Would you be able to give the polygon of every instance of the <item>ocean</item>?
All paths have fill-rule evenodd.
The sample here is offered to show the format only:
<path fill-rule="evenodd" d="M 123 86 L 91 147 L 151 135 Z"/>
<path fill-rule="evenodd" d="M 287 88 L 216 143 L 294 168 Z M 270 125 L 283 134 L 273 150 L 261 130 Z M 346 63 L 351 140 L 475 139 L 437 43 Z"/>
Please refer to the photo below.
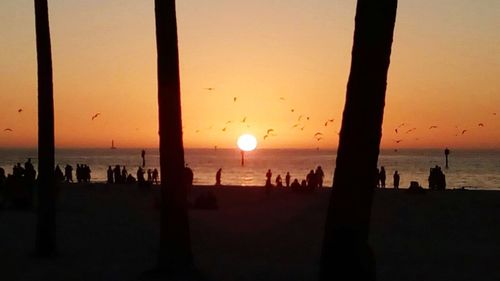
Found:
<path fill-rule="evenodd" d="M 332 182 L 336 156 L 336 150 L 319 149 L 258 149 L 254 151 L 245 153 L 245 166 L 241 167 L 241 158 L 240 151 L 236 149 L 185 149 L 185 162 L 194 171 L 194 185 L 213 185 L 215 181 L 215 172 L 222 167 L 222 185 L 251 186 L 262 186 L 265 182 L 265 174 L 269 168 L 273 174 L 273 180 L 279 173 L 283 179 L 288 170 L 293 178 L 304 179 L 307 173 L 318 166 L 322 166 L 325 173 L 325 186 L 331 186 Z M 409 186 L 410 181 L 417 181 L 424 187 L 428 186 L 427 180 L 430 168 L 438 165 L 442 167 L 447 179 L 447 188 L 457 188 L 500 189 L 500 150 L 452 150 L 449 156 L 449 169 L 444 168 L 444 151 L 439 149 L 402 149 L 398 151 L 388 150 L 382 150 L 379 159 L 379 166 L 384 166 L 387 173 L 387 186 L 392 188 L 392 175 L 396 169 L 401 176 L 400 188 L 404 188 Z M 99 182 L 106 182 L 106 170 L 109 165 L 125 165 L 127 170 L 135 176 L 137 168 L 142 162 L 140 149 L 56 149 L 56 162 L 63 169 L 66 164 L 70 164 L 75 168 L 77 163 L 89 165 L 92 171 L 92 181 Z M 37 149 L 9 149 L 1 148 L 0 153 L 0 167 L 4 168 L 7 173 L 12 173 L 12 166 L 18 162 L 23 164 L 27 158 L 32 158 L 32 162 L 37 166 Z M 159 153 L 157 149 L 146 149 L 146 169 L 159 168 Z"/>

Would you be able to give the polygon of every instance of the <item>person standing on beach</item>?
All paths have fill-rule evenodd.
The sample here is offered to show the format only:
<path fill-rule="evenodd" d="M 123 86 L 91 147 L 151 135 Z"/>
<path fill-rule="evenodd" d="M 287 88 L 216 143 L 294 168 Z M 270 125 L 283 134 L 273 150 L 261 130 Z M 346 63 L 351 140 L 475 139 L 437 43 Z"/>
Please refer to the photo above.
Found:
<path fill-rule="evenodd" d="M 73 178 L 72 174 L 73 168 L 71 165 L 67 164 L 65 167 L 65 174 L 66 182 L 69 183 L 69 182 L 73 183 Z"/>
<path fill-rule="evenodd" d="M 450 151 L 447 147 L 444 152 L 445 156 L 445 168 L 447 169 L 449 168 L 448 163 L 448 156 L 450 153 Z"/>
<path fill-rule="evenodd" d="M 269 168 L 266 174 L 266 186 L 270 185 L 269 186 L 273 185 L 271 183 L 271 181 L 272 173 L 270 169 Z"/>
<path fill-rule="evenodd" d="M 385 181 L 386 183 L 386 172 L 384 166 L 381 166 L 379 177 L 380 182 L 380 186 L 381 188 L 385 188 L 386 186 Z"/>
<path fill-rule="evenodd" d="M 285 183 L 287 188 L 290 187 L 290 183 L 291 177 L 289 172 L 287 172 L 285 178 Z"/>
<path fill-rule="evenodd" d="M 316 182 L 317 186 L 320 188 L 322 188 L 323 185 L 324 173 L 321 166 L 318 166 L 315 172 Z"/>
<path fill-rule="evenodd" d="M 157 169 L 155 168 L 153 171 L 152 178 L 153 176 L 153 182 L 156 184 L 158 184 L 159 173 Z"/>
<path fill-rule="evenodd" d="M 216 181 L 215 186 L 221 186 L 221 177 L 222 167 L 221 169 L 220 167 L 216 173 Z"/>
<path fill-rule="evenodd" d="M 394 189 L 399 189 L 400 177 L 400 176 L 397 170 L 396 170 L 393 175 L 393 181 Z"/>
<path fill-rule="evenodd" d="M 112 166 L 108 166 L 107 173 L 107 183 L 109 184 L 113 184 L 113 171 L 111 167 Z"/>

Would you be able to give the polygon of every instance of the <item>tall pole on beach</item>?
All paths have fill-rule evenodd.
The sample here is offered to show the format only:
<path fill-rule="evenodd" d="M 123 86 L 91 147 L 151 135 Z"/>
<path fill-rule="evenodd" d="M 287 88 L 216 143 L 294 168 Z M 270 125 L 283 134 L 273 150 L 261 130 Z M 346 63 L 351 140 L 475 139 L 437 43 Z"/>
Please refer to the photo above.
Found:
<path fill-rule="evenodd" d="M 331 196 L 327 216 L 320 266 L 320 280 L 375 280 L 375 258 L 368 242 L 373 194 L 376 184 L 376 172 L 380 146 L 387 80 L 397 7 L 397 0 L 358 0 L 356 9 L 354 39 L 350 72 L 343 115 Z"/>
<path fill-rule="evenodd" d="M 244 150 L 240 150 L 241 156 L 241 166 L 244 166 L 244 161 L 245 151 Z"/>
<path fill-rule="evenodd" d="M 449 168 L 448 161 L 448 157 L 450 153 L 450 151 L 447 147 L 444 152 L 445 156 L 445 166 L 447 170 Z"/>
<path fill-rule="evenodd" d="M 44 257 L 55 255 L 57 250 L 56 243 L 56 193 L 54 173 L 55 160 L 54 159 L 55 144 L 54 137 L 54 118 L 53 85 L 51 47 L 48 8 L 47 0 L 34 0 L 35 12 L 36 38 L 37 62 L 38 88 L 38 167 L 39 173 L 38 177 L 37 192 L 38 203 L 37 212 L 36 241 L 36 251 L 37 255 Z"/>
<path fill-rule="evenodd" d="M 187 207 L 187 192 L 183 177 L 184 171 L 184 154 L 182 134 L 181 103 L 179 63 L 178 43 L 175 0 L 155 0 L 155 17 L 157 52 L 157 73 L 159 124 L 160 160 L 161 178 L 161 196 L 160 245 L 157 271 L 163 275 L 170 276 L 175 276 L 192 273 L 193 264 Z"/>

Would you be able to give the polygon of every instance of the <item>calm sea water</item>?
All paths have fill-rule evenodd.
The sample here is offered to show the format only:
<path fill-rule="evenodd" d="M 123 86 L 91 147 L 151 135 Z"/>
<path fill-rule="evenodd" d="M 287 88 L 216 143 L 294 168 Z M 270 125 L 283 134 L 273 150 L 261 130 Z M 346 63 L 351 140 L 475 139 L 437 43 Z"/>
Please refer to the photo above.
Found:
<path fill-rule="evenodd" d="M 215 174 L 218 168 L 222 168 L 222 184 L 247 186 L 264 184 L 266 169 L 271 169 L 273 173 L 273 180 L 279 173 L 283 178 L 288 170 L 293 178 L 303 179 L 310 170 L 321 164 L 325 173 L 325 185 L 331 187 L 336 156 L 336 150 L 278 149 L 263 149 L 250 152 L 245 155 L 246 162 L 244 167 L 240 167 L 240 151 L 235 149 L 186 149 L 185 154 L 186 163 L 194 170 L 194 184 L 211 185 L 215 183 Z M 427 187 L 427 179 L 430 168 L 436 165 L 442 166 L 446 176 L 448 187 L 453 188 L 465 187 L 485 189 L 500 189 L 500 150 L 453 150 L 449 156 L 450 168 L 444 170 L 444 150 L 420 149 L 402 150 L 397 152 L 390 150 L 383 150 L 379 158 L 379 165 L 385 166 L 387 172 L 388 186 L 392 186 L 392 173 L 397 169 L 401 175 L 401 187 L 407 187 L 412 180 L 419 181 L 422 186 Z M 56 154 L 56 162 L 63 168 L 67 163 L 75 167 L 77 163 L 86 163 L 92 168 L 92 181 L 105 181 L 107 165 L 125 165 L 129 173 L 135 174 L 136 169 L 142 162 L 140 155 L 141 149 L 57 149 Z M 10 174 L 13 165 L 18 162 L 24 163 L 28 157 L 32 158 L 36 168 L 37 158 L 37 153 L 35 149 L 0 149 L 0 165 Z M 159 154 L 157 149 L 146 149 L 146 168 L 159 168 Z"/>

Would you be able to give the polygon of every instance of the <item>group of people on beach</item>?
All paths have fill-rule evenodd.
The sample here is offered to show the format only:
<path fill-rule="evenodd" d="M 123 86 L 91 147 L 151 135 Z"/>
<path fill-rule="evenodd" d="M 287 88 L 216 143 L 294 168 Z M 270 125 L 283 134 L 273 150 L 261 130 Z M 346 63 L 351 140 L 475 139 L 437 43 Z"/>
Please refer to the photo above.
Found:
<path fill-rule="evenodd" d="M 62 171 L 59 165 L 56 165 L 55 172 L 55 178 L 57 182 L 62 182 L 73 183 L 73 168 L 71 165 L 67 164 L 64 169 L 64 174 Z M 76 167 L 76 178 L 78 183 L 86 183 L 90 182 L 91 178 L 91 171 L 90 167 L 86 164 L 77 164 Z"/>
<path fill-rule="evenodd" d="M 377 167 L 375 175 L 376 187 L 379 188 L 386 188 L 386 171 L 384 166 L 381 166 L 380 171 Z M 399 189 L 400 179 L 400 175 L 396 169 L 393 175 L 393 185 L 394 189 Z"/>
<path fill-rule="evenodd" d="M 117 184 L 128 184 L 139 183 L 140 185 L 147 184 L 154 184 L 152 183 L 158 184 L 159 180 L 159 173 L 156 168 L 152 169 L 147 169 L 146 171 L 141 167 L 139 166 L 136 173 L 136 177 L 128 173 L 126 166 L 121 167 L 120 165 L 115 165 L 115 167 L 108 166 L 107 173 L 107 183 L 110 184 L 116 183 Z M 145 178 L 145 174 L 147 174 L 147 178 Z"/>
<path fill-rule="evenodd" d="M 272 173 L 269 168 L 266 174 L 266 178 L 265 187 L 267 188 L 276 187 L 280 188 L 281 187 L 290 188 L 294 191 L 311 191 L 317 188 L 323 187 L 324 173 L 321 166 L 317 166 L 316 170 L 311 169 L 309 173 L 306 176 L 304 180 L 303 178 L 299 184 L 299 179 L 295 178 L 291 183 L 291 176 L 289 172 L 286 173 L 285 178 L 285 185 L 283 185 L 283 181 L 280 174 L 277 175 L 275 179 L 275 185 L 272 184 Z"/>

